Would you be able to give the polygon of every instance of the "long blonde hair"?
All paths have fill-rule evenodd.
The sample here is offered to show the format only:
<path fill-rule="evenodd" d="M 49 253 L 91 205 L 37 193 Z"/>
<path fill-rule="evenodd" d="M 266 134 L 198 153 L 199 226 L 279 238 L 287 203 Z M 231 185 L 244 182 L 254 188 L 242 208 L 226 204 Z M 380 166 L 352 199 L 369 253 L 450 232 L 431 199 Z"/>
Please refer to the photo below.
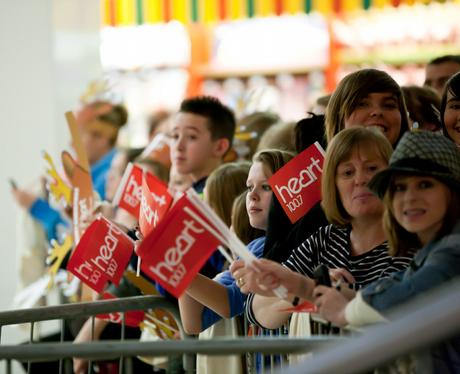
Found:
<path fill-rule="evenodd" d="M 231 215 L 233 202 L 236 197 L 246 190 L 246 182 L 250 167 L 250 162 L 232 162 L 221 165 L 211 173 L 206 181 L 205 190 L 205 198 L 207 202 L 220 218 L 230 227 L 231 223 Z"/>

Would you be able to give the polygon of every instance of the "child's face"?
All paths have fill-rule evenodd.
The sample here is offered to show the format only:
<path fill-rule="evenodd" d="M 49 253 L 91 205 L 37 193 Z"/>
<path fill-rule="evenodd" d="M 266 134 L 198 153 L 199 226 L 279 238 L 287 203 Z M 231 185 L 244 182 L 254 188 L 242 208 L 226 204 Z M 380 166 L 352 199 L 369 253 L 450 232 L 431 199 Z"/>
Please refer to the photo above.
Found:
<path fill-rule="evenodd" d="M 424 245 L 434 238 L 441 227 L 451 199 L 451 193 L 448 187 L 443 183 L 434 178 L 426 176 L 409 176 L 401 175 L 395 177 L 392 187 L 393 191 L 392 209 L 395 218 L 402 227 L 409 232 L 416 234 Z"/>
<path fill-rule="evenodd" d="M 356 107 L 345 121 L 344 127 L 347 128 L 358 126 L 371 127 L 379 127 L 393 146 L 395 144 L 399 136 L 401 128 L 401 115 L 398 104 L 397 98 L 391 93 L 370 93 L 359 101 Z"/>
<path fill-rule="evenodd" d="M 387 162 L 375 153 L 365 149 L 357 149 L 352 152 L 350 157 L 338 164 L 336 175 L 336 184 L 340 199 L 345 210 L 353 219 L 360 219 L 373 216 L 381 216 L 383 212 L 383 205 L 379 199 L 368 189 L 367 184 L 377 172 L 387 167 Z"/>
<path fill-rule="evenodd" d="M 254 162 L 250 168 L 246 184 L 248 188 L 248 192 L 246 198 L 246 208 L 248 213 L 250 224 L 252 227 L 263 230 L 267 230 L 268 220 L 268 215 L 272 194 L 271 186 L 268 183 L 268 178 L 272 175 L 267 175 L 264 165 L 260 162 Z"/>
<path fill-rule="evenodd" d="M 446 107 L 444 113 L 444 121 L 447 133 L 456 144 L 460 146 L 460 97 L 454 97 L 451 92 L 448 92 L 447 95 Z"/>
<path fill-rule="evenodd" d="M 174 117 L 170 133 L 171 137 L 171 145 L 170 152 L 172 164 L 180 174 L 191 174 L 195 181 L 207 175 L 213 170 L 208 170 L 213 163 L 217 156 L 218 141 L 213 141 L 207 125 L 207 119 L 202 116 L 190 113 L 184 113 L 180 112 Z"/>

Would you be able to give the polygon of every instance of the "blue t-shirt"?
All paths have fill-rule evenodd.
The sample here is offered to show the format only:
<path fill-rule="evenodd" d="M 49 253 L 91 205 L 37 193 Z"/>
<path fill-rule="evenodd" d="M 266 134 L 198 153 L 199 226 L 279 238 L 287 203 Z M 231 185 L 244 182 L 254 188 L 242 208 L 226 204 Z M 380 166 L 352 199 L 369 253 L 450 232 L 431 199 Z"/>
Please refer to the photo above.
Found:
<path fill-rule="evenodd" d="M 229 270 L 220 273 L 215 280 L 226 287 L 230 308 L 230 316 L 234 317 L 244 312 L 244 305 L 247 295 L 242 293 L 241 292 Z M 205 307 L 202 313 L 202 330 L 206 329 L 221 319 L 222 317 L 209 308 Z M 265 240 L 265 236 L 263 236 L 254 240 L 248 244 L 248 249 L 258 258 L 262 257 Z"/>
<path fill-rule="evenodd" d="M 105 198 L 105 189 L 106 185 L 107 175 L 110 169 L 111 163 L 117 152 L 118 151 L 114 148 L 95 163 L 91 167 L 91 176 L 93 184 L 93 190 L 97 192 L 102 200 L 106 199 Z"/>

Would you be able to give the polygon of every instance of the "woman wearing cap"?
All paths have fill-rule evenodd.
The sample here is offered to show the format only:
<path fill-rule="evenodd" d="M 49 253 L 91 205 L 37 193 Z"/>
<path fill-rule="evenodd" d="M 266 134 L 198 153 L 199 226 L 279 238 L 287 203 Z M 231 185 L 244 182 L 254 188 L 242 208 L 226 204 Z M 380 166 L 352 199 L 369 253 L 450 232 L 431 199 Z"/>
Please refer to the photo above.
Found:
<path fill-rule="evenodd" d="M 315 302 L 322 316 L 340 326 L 348 324 L 358 326 L 385 320 L 385 316 L 390 309 L 445 283 L 460 275 L 460 153 L 453 142 L 445 137 L 433 133 L 421 131 L 408 133 L 404 135 L 391 158 L 389 167 L 375 175 L 369 185 L 371 190 L 384 200 L 385 208 L 385 229 L 389 239 L 391 251 L 397 254 L 402 248 L 413 247 L 419 248 L 410 267 L 394 274 L 389 278 L 377 281 L 361 291 L 350 301 L 335 289 L 321 286 L 314 289 Z M 432 350 L 433 368 L 434 372 L 460 372 L 459 337 Z"/>

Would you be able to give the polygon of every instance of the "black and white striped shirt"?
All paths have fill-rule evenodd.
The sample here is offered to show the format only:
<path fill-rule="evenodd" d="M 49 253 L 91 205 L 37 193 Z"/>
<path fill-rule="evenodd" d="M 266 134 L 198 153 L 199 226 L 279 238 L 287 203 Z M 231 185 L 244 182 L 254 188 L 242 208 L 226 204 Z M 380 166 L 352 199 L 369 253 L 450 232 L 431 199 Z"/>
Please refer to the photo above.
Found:
<path fill-rule="evenodd" d="M 314 270 L 319 264 L 325 264 L 329 269 L 338 268 L 343 268 L 347 270 L 352 274 L 356 281 L 354 288 L 358 289 L 371 283 L 376 280 L 387 276 L 392 273 L 406 268 L 411 261 L 411 257 L 393 257 L 388 254 L 388 243 L 384 242 L 366 253 L 354 256 L 351 256 L 350 227 L 340 227 L 333 225 L 329 225 L 319 229 L 292 252 L 289 258 L 283 264 L 290 269 L 311 278 Z M 252 303 L 253 295 L 247 298 L 246 313 L 250 322 L 258 324 L 252 312 Z"/>

